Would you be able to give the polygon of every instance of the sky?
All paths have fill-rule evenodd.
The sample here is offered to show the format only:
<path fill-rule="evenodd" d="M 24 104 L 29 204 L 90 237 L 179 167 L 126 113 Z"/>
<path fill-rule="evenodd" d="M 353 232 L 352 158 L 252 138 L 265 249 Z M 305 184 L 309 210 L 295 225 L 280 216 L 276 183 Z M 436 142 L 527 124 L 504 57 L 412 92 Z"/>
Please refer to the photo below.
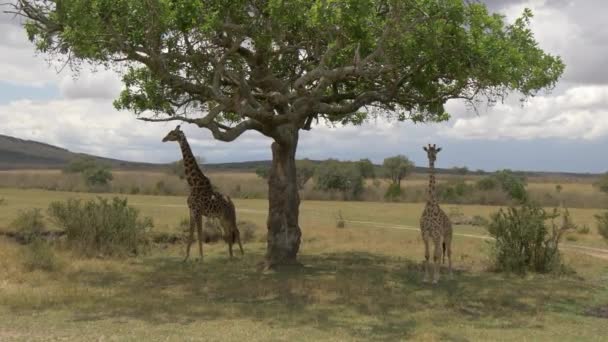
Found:
<path fill-rule="evenodd" d="M 389 122 L 380 118 L 360 126 L 332 127 L 322 124 L 301 133 L 297 158 L 356 160 L 366 157 L 377 163 L 390 156 L 403 153 L 418 165 L 425 166 L 428 162 L 421 146 L 433 142 L 443 148 L 437 162 L 437 167 L 467 166 L 470 170 L 482 169 L 486 170 L 509 169 L 535 171 L 608 172 L 608 160 L 605 156 L 608 145 L 608 32 L 604 14 L 608 11 L 608 1 L 598 0 L 484 0 L 490 10 L 502 13 L 512 20 L 527 7 L 534 12 L 532 27 L 541 48 L 550 53 L 561 56 L 567 65 L 565 73 L 557 87 L 548 93 L 544 92 L 522 104 L 516 94 L 491 107 L 480 105 L 476 112 L 459 101 L 450 101 L 446 106 L 452 117 L 450 121 L 438 124 L 413 124 L 409 122 Z M 169 162 L 182 158 L 177 145 L 160 141 L 176 123 L 147 123 L 136 120 L 132 113 L 114 110 L 112 103 L 121 90 L 120 77 L 111 70 L 82 70 L 77 77 L 68 69 L 49 64 L 47 56 L 36 54 L 19 21 L 10 15 L 0 13 L 0 134 L 57 145 L 73 151 L 127 160 L 147 162 Z M 255 132 L 248 132 L 229 144 L 214 140 L 207 130 L 185 126 L 185 130 L 195 154 L 203 157 L 207 163 L 270 159 L 270 139 Z"/>

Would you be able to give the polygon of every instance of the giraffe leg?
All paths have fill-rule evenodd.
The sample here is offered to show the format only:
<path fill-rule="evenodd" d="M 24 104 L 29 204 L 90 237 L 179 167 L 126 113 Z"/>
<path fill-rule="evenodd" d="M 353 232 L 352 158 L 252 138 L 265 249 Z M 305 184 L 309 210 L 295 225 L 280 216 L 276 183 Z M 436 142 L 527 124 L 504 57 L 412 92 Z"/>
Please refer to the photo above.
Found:
<path fill-rule="evenodd" d="M 440 239 L 436 239 L 435 241 L 434 239 L 434 255 L 433 262 L 434 260 L 433 274 L 433 278 L 432 282 L 433 284 L 437 284 L 439 280 L 440 276 L 440 264 L 442 253 L 441 243 Z"/>
<path fill-rule="evenodd" d="M 427 237 L 423 237 L 425 249 L 425 263 L 424 261 L 425 274 L 423 280 L 426 283 L 430 281 L 429 272 L 429 260 L 430 256 L 429 247 L 429 242 Z"/>
<path fill-rule="evenodd" d="M 445 241 L 446 249 L 448 260 L 448 267 L 449 277 L 452 278 L 453 276 L 452 268 L 451 251 L 451 245 L 452 239 L 450 235 Z"/>
<path fill-rule="evenodd" d="M 194 219 L 195 214 L 191 211 L 190 216 L 189 236 L 188 238 L 186 252 L 186 256 L 184 260 L 185 263 L 188 260 L 190 252 L 191 245 L 194 239 L 194 235 L 195 217 Z"/>
<path fill-rule="evenodd" d="M 203 259 L 203 241 L 202 215 L 198 214 L 196 218 L 197 235 L 198 239 L 198 245 L 199 249 L 200 261 L 204 260 Z"/>
<path fill-rule="evenodd" d="M 237 229 L 235 229 L 236 240 L 237 240 L 240 250 L 242 257 L 244 254 L 244 252 L 240 237 L 240 231 Z"/>

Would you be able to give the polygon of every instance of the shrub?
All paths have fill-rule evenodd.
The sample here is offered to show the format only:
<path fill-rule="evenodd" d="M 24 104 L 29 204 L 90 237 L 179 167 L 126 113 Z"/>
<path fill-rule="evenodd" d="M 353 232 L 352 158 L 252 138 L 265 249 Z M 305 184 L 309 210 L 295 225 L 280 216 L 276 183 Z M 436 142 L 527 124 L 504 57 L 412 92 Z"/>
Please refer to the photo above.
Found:
<path fill-rule="evenodd" d="M 577 229 L 577 231 L 580 235 L 581 234 L 585 235 L 590 233 L 590 227 L 587 225 L 585 224 L 583 225 Z"/>
<path fill-rule="evenodd" d="M 270 168 L 266 166 L 260 166 L 255 169 L 255 171 L 256 175 L 261 178 L 264 179 L 268 179 L 270 171 Z"/>
<path fill-rule="evenodd" d="M 384 196 L 385 200 L 392 201 L 396 201 L 400 199 L 402 192 L 401 186 L 399 184 L 393 183 L 395 184 L 390 184 L 387 189 Z"/>
<path fill-rule="evenodd" d="M 88 169 L 83 172 L 83 176 L 85 180 L 86 185 L 90 188 L 101 187 L 107 186 L 113 178 L 113 176 L 109 168 L 104 166 L 98 166 L 93 168 Z"/>
<path fill-rule="evenodd" d="M 47 271 L 49 272 L 57 270 L 62 266 L 54 251 L 49 243 L 39 238 L 36 238 L 30 243 L 24 251 L 23 260 L 24 265 L 28 271 L 39 270 Z"/>
<path fill-rule="evenodd" d="M 54 202 L 49 205 L 48 212 L 57 225 L 63 228 L 66 234 L 68 245 L 85 255 L 91 256 L 100 254 L 105 255 L 114 255 L 141 254 L 149 244 L 147 232 L 153 225 L 152 219 L 148 217 L 140 218 L 138 209 L 128 205 L 127 200 L 116 197 L 111 201 L 98 197 L 97 200 L 91 200 L 84 202 L 80 200 L 70 199 L 65 202 Z"/>
<path fill-rule="evenodd" d="M 258 229 L 256 224 L 252 222 L 248 221 L 238 221 L 237 224 L 240 234 L 241 241 L 244 243 L 252 241 L 255 239 L 256 232 Z"/>
<path fill-rule="evenodd" d="M 563 223 L 559 226 L 555 224 L 554 219 L 560 216 L 567 217 L 568 213 L 562 214 L 556 209 L 550 215 L 537 204 L 523 204 L 520 208 L 512 207 L 498 212 L 492 215 L 488 228 L 489 234 L 495 238 L 493 249 L 493 260 L 496 270 L 519 273 L 524 273 L 528 271 L 541 272 L 548 272 L 558 270 L 561 266 L 560 254 L 558 249 L 558 245 L 565 231 L 573 227 Z"/>
<path fill-rule="evenodd" d="M 597 229 L 599 234 L 608 242 L 608 212 L 606 212 L 600 215 L 595 215 L 595 216 L 597 223 Z"/>
<path fill-rule="evenodd" d="M 336 228 L 345 228 L 345 221 L 341 212 L 342 211 L 339 211 L 336 218 Z"/>
<path fill-rule="evenodd" d="M 5 199 L 4 198 L 0 198 L 0 206 L 6 205 L 7 203 Z"/>
<path fill-rule="evenodd" d="M 608 173 L 603 174 L 598 181 L 594 183 L 594 186 L 597 187 L 600 191 L 608 194 Z"/>
<path fill-rule="evenodd" d="M 25 244 L 30 243 L 35 240 L 40 239 L 42 234 L 46 227 L 43 216 L 40 208 L 34 208 L 26 210 L 20 212 L 15 220 L 11 224 L 12 227 L 17 230 L 22 237 Z"/>
<path fill-rule="evenodd" d="M 316 176 L 316 188 L 323 191 L 339 191 L 343 193 L 345 198 L 351 197 L 354 198 L 359 198 L 363 190 L 363 178 L 358 168 L 351 163 L 344 163 L 334 160 L 326 161 L 317 169 Z"/>
<path fill-rule="evenodd" d="M 81 157 L 73 160 L 61 170 L 65 173 L 82 173 L 90 169 L 97 167 L 97 163 L 94 158 L 88 157 Z"/>
<path fill-rule="evenodd" d="M 479 190 L 488 191 L 497 188 L 498 184 L 497 180 L 491 176 L 487 176 L 477 181 L 476 186 Z"/>
<path fill-rule="evenodd" d="M 203 216 L 203 241 L 206 243 L 214 243 L 222 240 L 223 236 L 222 228 L 220 227 L 215 219 L 208 219 Z M 177 229 L 181 236 L 181 240 L 187 244 L 190 232 L 190 218 L 185 216 L 179 223 Z M 193 242 L 197 241 L 198 238 L 196 229 L 195 227 L 193 239 Z"/>

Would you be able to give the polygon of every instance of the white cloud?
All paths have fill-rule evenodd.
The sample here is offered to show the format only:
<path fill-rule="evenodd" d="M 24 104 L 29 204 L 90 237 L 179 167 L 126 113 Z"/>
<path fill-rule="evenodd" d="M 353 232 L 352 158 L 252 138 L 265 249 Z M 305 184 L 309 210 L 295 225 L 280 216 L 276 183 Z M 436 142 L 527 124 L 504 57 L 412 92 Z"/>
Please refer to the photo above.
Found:
<path fill-rule="evenodd" d="M 566 90 L 563 94 L 552 96 L 538 96 L 522 104 L 517 101 L 514 96 L 504 103 L 500 103 L 477 115 L 470 113 L 459 113 L 452 121 L 450 126 L 442 129 L 444 135 L 452 138 L 467 139 L 526 139 L 549 138 L 580 139 L 597 139 L 608 135 L 608 86 L 578 86 Z M 453 105 L 455 110 L 464 108 Z"/>
<path fill-rule="evenodd" d="M 119 76 L 114 71 L 108 70 L 94 70 L 87 68 L 75 76 L 65 74 L 59 82 L 59 88 L 63 97 L 67 99 L 104 99 L 111 101 L 118 96 L 122 87 L 122 83 Z"/>

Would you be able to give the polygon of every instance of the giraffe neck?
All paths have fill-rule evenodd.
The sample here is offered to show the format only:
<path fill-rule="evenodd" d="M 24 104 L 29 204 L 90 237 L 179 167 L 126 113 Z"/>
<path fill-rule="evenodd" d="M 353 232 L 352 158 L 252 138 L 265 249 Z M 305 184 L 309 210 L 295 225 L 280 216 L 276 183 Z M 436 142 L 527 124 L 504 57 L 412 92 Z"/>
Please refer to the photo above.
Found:
<path fill-rule="evenodd" d="M 434 162 L 430 160 L 429 161 L 429 180 L 428 193 L 428 197 L 427 202 L 433 204 L 437 203 L 436 194 L 436 184 L 435 171 Z"/>
<path fill-rule="evenodd" d="M 182 152 L 185 174 L 189 186 L 204 187 L 208 186 L 211 190 L 210 182 L 200 169 L 197 161 L 193 154 L 189 144 L 185 136 L 184 136 L 179 140 L 179 144 Z"/>

